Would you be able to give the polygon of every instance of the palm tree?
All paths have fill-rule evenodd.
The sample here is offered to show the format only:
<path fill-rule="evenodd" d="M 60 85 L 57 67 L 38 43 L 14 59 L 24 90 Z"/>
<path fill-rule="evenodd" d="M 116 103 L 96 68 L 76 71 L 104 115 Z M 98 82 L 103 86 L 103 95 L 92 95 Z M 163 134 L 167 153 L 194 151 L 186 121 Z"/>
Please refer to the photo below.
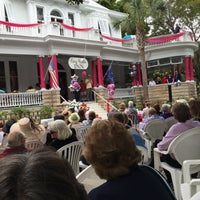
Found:
<path fill-rule="evenodd" d="M 129 32 L 129 34 L 133 34 L 134 33 L 136 34 L 136 38 L 137 46 L 139 51 L 141 64 L 142 77 L 143 85 L 143 95 L 145 100 L 149 100 L 148 86 L 147 73 L 147 68 L 146 64 L 145 55 L 146 36 L 150 29 L 148 25 L 148 19 L 153 19 L 152 16 L 157 12 L 162 12 L 158 9 L 164 5 L 164 1 L 162 0 L 127 0 L 125 4 L 123 0 L 122 0 L 118 2 L 119 5 L 123 5 L 123 10 L 121 11 L 128 13 L 128 17 L 124 18 L 122 21 L 115 23 L 114 21 L 115 27 L 121 25 L 122 28 L 122 32 Z"/>

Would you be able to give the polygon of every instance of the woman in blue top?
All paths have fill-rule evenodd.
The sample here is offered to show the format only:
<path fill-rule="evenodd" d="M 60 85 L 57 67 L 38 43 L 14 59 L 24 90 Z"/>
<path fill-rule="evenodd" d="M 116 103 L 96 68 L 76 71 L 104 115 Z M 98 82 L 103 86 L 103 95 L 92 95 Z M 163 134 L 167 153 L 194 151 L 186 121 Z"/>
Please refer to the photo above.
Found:
<path fill-rule="evenodd" d="M 100 178 L 108 180 L 105 183 L 94 189 L 90 191 L 89 196 L 89 200 L 123 200 L 121 199 L 130 200 L 151 200 L 149 199 L 158 200 L 175 200 L 174 196 L 170 189 L 164 180 L 154 169 L 147 166 L 140 166 L 137 164 L 141 161 L 141 156 L 140 152 L 136 147 L 133 141 L 131 136 L 126 129 L 123 124 L 118 122 L 115 120 L 101 120 L 89 129 L 86 135 L 85 140 L 85 147 L 83 153 L 88 162 L 94 167 L 95 171 Z"/>

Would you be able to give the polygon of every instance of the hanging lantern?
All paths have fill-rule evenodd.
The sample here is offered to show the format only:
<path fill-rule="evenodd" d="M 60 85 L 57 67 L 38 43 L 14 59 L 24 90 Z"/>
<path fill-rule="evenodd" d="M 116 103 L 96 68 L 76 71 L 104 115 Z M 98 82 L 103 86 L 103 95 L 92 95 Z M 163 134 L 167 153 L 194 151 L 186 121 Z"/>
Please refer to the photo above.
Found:
<path fill-rule="evenodd" d="M 82 78 L 85 78 L 87 75 L 86 71 L 83 71 L 82 74 Z"/>

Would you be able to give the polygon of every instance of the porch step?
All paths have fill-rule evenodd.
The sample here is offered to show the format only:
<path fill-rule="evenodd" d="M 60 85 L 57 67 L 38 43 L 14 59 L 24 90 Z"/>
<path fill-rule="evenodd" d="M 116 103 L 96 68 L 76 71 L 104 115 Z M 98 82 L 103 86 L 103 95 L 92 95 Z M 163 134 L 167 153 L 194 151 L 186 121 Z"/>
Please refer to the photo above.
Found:
<path fill-rule="evenodd" d="M 94 110 L 96 114 L 99 114 L 97 115 L 103 119 L 107 119 L 107 111 L 102 108 L 98 103 L 94 102 L 86 102 L 86 104 L 87 104 L 89 108 Z"/>

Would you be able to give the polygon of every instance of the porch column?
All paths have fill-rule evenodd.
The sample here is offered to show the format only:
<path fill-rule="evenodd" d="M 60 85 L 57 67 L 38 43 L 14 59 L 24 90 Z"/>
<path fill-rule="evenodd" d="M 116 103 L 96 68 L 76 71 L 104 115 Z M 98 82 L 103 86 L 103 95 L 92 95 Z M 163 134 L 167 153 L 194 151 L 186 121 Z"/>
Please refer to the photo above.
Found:
<path fill-rule="evenodd" d="M 97 75 L 96 64 L 95 60 L 92 60 L 92 77 L 93 83 L 93 87 L 97 87 Z"/>
<path fill-rule="evenodd" d="M 44 60 L 43 56 L 39 56 L 39 60 L 38 58 L 39 62 L 39 66 L 40 76 L 40 85 L 41 89 L 45 89 L 46 88 L 45 81 L 44 65 Z"/>
<path fill-rule="evenodd" d="M 104 86 L 103 81 L 103 75 L 102 66 L 102 62 L 99 56 L 97 59 L 97 63 L 98 77 L 98 86 L 101 87 L 99 86 Z"/>
<path fill-rule="evenodd" d="M 55 55 L 53 55 L 54 68 L 56 77 L 57 85 L 58 87 L 59 85 L 59 78 L 58 73 L 57 60 L 57 56 Z"/>
<path fill-rule="evenodd" d="M 133 84 L 133 86 L 137 86 L 137 77 L 136 79 L 137 75 L 137 71 L 136 64 L 132 64 L 132 68 L 133 80 L 132 86 Z"/>
<path fill-rule="evenodd" d="M 190 81 L 189 72 L 189 57 L 187 56 L 186 55 L 184 59 L 185 69 L 185 75 L 186 81 Z"/>
<path fill-rule="evenodd" d="M 50 88 L 53 88 L 53 81 L 51 76 L 49 72 L 49 83 Z M 52 57 L 48 56 L 48 71 L 49 71 L 49 67 Z"/>
<path fill-rule="evenodd" d="M 189 66 L 190 70 L 189 68 L 190 74 L 190 81 L 194 81 L 194 76 L 193 67 L 193 63 L 192 56 L 190 56 L 189 59 Z"/>
<path fill-rule="evenodd" d="M 142 86 L 142 76 L 140 63 L 137 63 L 138 79 L 139 85 L 140 86 Z"/>

